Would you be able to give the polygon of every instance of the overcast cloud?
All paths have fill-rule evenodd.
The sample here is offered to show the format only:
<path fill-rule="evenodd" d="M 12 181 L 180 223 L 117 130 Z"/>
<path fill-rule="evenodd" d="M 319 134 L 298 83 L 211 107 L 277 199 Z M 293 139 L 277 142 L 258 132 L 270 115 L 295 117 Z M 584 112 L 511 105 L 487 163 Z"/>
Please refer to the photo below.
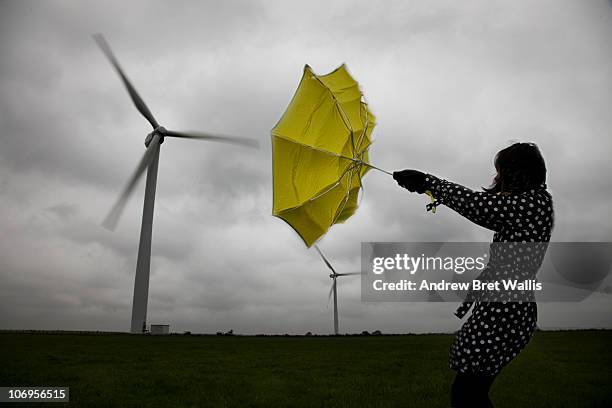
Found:
<path fill-rule="evenodd" d="M 91 38 L 91 33 L 104 32 L 125 70 L 157 118 L 168 129 L 196 129 L 256 138 L 262 146 L 258 152 L 228 145 L 172 139 L 162 145 L 156 198 L 148 322 L 170 323 L 173 331 L 211 332 L 233 328 L 238 333 L 331 332 L 332 308 L 326 308 L 330 280 L 322 262 L 282 220 L 272 217 L 270 131 L 288 105 L 307 62 L 317 73 L 326 73 L 345 62 L 363 90 L 378 121 L 370 160 L 384 169 L 417 168 L 477 189 L 491 181 L 493 155 L 514 140 L 538 142 L 547 160 L 556 213 L 555 241 L 612 241 L 611 203 L 612 101 L 612 4 L 608 1 L 457 1 L 324 1 L 232 1 L 162 2 L 0 1 L 0 258 L 0 328 L 72 329 L 128 331 L 144 188 L 141 182 L 114 233 L 99 225 L 142 155 L 149 126 L 132 105 L 117 76 Z M 358 269 L 361 241 L 489 241 L 493 235 L 442 207 L 435 216 L 424 212 L 425 199 L 400 190 L 389 176 L 373 171 L 364 179 L 365 193 L 359 212 L 344 225 L 335 226 L 319 244 L 341 272 Z M 456 304 L 361 303 L 359 280 L 348 277 L 338 282 L 341 332 L 381 329 L 386 332 L 453 331 L 461 324 L 452 314 Z M 612 296 L 598 294 L 578 304 L 540 304 L 540 327 L 612 327 Z"/>

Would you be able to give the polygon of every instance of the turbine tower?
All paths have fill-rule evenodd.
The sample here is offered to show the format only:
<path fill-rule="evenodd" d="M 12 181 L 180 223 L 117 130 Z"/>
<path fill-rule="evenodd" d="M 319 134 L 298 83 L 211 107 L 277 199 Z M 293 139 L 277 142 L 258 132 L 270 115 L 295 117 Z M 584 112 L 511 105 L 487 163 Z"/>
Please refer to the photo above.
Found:
<path fill-rule="evenodd" d="M 331 264 L 323 254 L 317 245 L 315 245 L 315 248 L 322 258 L 325 263 L 332 272 L 329 276 L 332 280 L 332 285 L 328 297 L 328 303 L 333 293 L 334 315 L 334 334 L 337 335 L 339 334 L 338 307 L 337 300 L 337 278 L 341 276 L 362 275 L 362 272 L 337 273 Z"/>
<path fill-rule="evenodd" d="M 259 144 L 252 139 L 189 131 L 185 132 L 168 130 L 160 125 L 129 80 L 120 66 L 109 45 L 101 34 L 94 34 L 93 38 L 106 56 L 120 77 L 137 110 L 145 117 L 154 130 L 146 136 L 145 141 L 146 150 L 136 169 L 129 179 L 116 202 L 103 222 L 104 226 L 110 230 L 114 230 L 125 207 L 127 200 L 133 191 L 136 184 L 147 169 L 144 205 L 138 253 L 133 299 L 131 323 L 131 333 L 144 333 L 146 329 L 146 323 L 149 283 L 152 228 L 160 147 L 166 137 L 172 137 L 214 141 L 241 145 L 256 148 Z"/>

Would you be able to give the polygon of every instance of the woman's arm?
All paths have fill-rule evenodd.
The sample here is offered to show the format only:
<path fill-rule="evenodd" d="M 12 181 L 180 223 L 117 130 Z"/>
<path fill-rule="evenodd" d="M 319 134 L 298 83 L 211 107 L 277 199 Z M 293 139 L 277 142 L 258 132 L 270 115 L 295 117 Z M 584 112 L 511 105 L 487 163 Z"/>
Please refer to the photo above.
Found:
<path fill-rule="evenodd" d="M 520 222 L 519 214 L 531 204 L 528 196 L 511 194 L 506 195 L 483 192 L 477 192 L 463 186 L 434 176 L 426 173 L 424 180 L 424 187 L 432 193 L 435 198 L 445 205 L 471 221 L 483 227 L 497 232 L 505 225 Z"/>

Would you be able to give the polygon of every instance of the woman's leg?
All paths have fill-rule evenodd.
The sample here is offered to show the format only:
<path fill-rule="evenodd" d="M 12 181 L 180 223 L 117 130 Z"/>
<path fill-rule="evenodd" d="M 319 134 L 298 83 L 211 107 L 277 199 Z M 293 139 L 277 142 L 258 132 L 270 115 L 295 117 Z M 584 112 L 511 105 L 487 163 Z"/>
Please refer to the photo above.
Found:
<path fill-rule="evenodd" d="M 469 407 L 471 402 L 470 397 L 472 393 L 471 388 L 472 384 L 469 379 L 469 375 L 458 372 L 451 387 L 451 407 L 458 408 Z"/>
<path fill-rule="evenodd" d="M 451 390 L 451 406 L 454 408 L 462 408 L 466 407 L 477 408 L 489 408 L 493 407 L 492 403 L 488 395 L 490 389 L 495 378 L 495 376 L 468 374 L 458 372 L 452 385 Z"/>
<path fill-rule="evenodd" d="M 477 391 L 476 394 L 478 397 L 479 406 L 490 408 L 494 407 L 489 397 L 489 392 L 492 385 L 495 379 L 495 376 L 479 375 L 475 377 L 476 387 Z"/>

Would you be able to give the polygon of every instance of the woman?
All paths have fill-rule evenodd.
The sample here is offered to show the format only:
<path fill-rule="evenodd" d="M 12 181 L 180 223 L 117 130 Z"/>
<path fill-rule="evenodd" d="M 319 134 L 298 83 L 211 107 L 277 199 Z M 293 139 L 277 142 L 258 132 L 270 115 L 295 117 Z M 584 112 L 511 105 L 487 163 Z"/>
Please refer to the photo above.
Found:
<path fill-rule="evenodd" d="M 546 166 L 538 147 L 532 143 L 515 143 L 499 152 L 493 161 L 497 172 L 491 187 L 481 192 L 476 192 L 457 184 L 414 170 L 404 170 L 392 174 L 398 184 L 412 192 L 423 193 L 430 192 L 439 204 L 445 205 L 471 221 L 495 232 L 487 266 L 479 276 L 479 280 L 492 280 L 510 276 L 523 279 L 534 278 L 544 256 L 553 226 L 552 196 L 546 190 Z M 451 388 L 451 406 L 456 407 L 493 407 L 488 394 L 495 377 L 527 344 L 536 327 L 537 309 L 533 292 L 498 295 L 507 297 L 484 300 L 482 296 L 471 293 L 455 313 L 461 319 L 473 305 L 473 311 L 456 336 L 450 350 L 449 366 L 458 373 Z M 520 245 L 532 245 L 524 252 Z M 529 250 L 529 257 L 523 256 Z"/>

